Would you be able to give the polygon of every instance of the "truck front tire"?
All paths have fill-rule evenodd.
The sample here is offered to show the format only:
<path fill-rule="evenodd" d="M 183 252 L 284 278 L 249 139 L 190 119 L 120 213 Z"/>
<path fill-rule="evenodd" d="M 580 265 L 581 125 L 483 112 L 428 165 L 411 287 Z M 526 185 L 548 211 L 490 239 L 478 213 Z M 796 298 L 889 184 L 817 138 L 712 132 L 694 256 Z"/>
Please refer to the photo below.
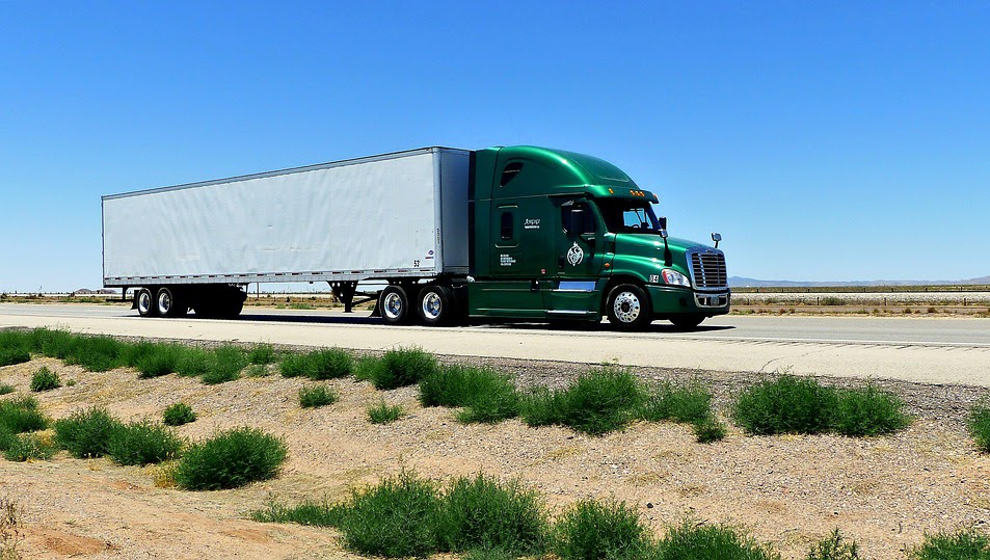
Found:
<path fill-rule="evenodd" d="M 410 306 L 410 300 L 405 289 L 400 286 L 394 285 L 390 285 L 381 292 L 379 299 L 379 304 L 382 318 L 386 323 L 395 325 L 408 323 L 411 317 L 409 308 Z"/>
<path fill-rule="evenodd" d="M 672 316 L 669 319 L 674 326 L 681 330 L 688 330 L 696 328 L 705 318 L 705 316 L 701 314 L 684 314 Z"/>
<path fill-rule="evenodd" d="M 610 324 L 616 329 L 628 331 L 643 330 L 652 322 L 652 311 L 648 296 L 644 289 L 635 284 L 630 283 L 618 284 L 609 292 L 606 304 L 606 311 Z"/>

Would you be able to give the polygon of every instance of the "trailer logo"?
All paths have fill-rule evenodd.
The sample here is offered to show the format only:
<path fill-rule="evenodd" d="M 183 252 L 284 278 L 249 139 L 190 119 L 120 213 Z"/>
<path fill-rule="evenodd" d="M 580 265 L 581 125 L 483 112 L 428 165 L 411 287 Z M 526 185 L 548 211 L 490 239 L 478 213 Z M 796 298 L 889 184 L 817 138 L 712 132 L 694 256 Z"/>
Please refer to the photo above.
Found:
<path fill-rule="evenodd" d="M 575 242 L 568 250 L 566 254 L 566 258 L 568 263 L 573 266 L 576 266 L 582 262 L 584 258 L 584 252 L 582 248 Z"/>

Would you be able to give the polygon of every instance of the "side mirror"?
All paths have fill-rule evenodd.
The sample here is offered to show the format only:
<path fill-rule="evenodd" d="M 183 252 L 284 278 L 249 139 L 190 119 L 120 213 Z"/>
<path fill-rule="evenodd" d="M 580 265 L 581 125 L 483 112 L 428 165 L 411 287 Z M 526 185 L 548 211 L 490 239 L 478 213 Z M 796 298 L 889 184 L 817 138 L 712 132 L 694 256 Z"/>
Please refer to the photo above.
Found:
<path fill-rule="evenodd" d="M 712 240 L 714 241 L 715 247 L 716 248 L 718 247 L 718 243 L 722 240 L 722 237 L 720 233 L 713 232 L 711 235 Z"/>
<path fill-rule="evenodd" d="M 658 220 L 660 228 L 658 233 L 662 238 L 666 240 L 668 236 L 667 229 L 667 217 L 659 217 Z"/>

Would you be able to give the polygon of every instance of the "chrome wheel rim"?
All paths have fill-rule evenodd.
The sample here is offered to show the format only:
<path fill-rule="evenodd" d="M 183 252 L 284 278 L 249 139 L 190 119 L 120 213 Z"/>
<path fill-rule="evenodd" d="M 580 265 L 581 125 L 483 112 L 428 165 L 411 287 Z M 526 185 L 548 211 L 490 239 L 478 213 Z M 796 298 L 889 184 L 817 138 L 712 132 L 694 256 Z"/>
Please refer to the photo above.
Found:
<path fill-rule="evenodd" d="M 142 291 L 138 296 L 138 309 L 141 314 L 146 314 L 150 311 L 151 307 L 151 303 L 152 299 L 150 293 L 146 291 Z"/>
<path fill-rule="evenodd" d="M 158 301 L 158 306 L 160 314 L 167 314 L 170 312 L 172 305 L 172 300 L 171 295 L 167 292 L 163 292 L 159 294 Z"/>
<path fill-rule="evenodd" d="M 618 320 L 623 323 L 631 323 L 636 321 L 640 315 L 641 311 L 641 304 L 639 298 L 633 292 L 621 292 L 615 299 L 613 305 L 613 313 Z"/>
<path fill-rule="evenodd" d="M 388 318 L 393 319 L 398 319 L 402 311 L 402 299 L 398 293 L 394 292 L 390 292 L 385 297 L 383 303 L 383 311 Z"/>
<path fill-rule="evenodd" d="M 422 302 L 422 309 L 425 317 L 431 320 L 436 320 L 441 315 L 442 302 L 440 296 L 435 292 L 432 291 L 427 293 Z"/>

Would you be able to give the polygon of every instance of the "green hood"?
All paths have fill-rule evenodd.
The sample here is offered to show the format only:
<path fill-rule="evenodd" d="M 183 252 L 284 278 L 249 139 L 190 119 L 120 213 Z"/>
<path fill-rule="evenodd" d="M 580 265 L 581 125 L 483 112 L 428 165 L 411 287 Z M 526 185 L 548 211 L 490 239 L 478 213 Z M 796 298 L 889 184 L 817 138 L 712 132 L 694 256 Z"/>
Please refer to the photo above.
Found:
<path fill-rule="evenodd" d="M 667 242 L 671 256 L 671 266 L 664 266 L 664 241 L 658 234 L 644 233 L 620 233 L 615 235 L 615 261 L 613 265 L 613 273 L 624 271 L 631 273 L 646 280 L 651 274 L 658 274 L 662 268 L 672 268 L 690 277 L 687 261 L 685 254 L 688 250 L 709 247 L 700 243 L 680 238 L 668 237 Z"/>

